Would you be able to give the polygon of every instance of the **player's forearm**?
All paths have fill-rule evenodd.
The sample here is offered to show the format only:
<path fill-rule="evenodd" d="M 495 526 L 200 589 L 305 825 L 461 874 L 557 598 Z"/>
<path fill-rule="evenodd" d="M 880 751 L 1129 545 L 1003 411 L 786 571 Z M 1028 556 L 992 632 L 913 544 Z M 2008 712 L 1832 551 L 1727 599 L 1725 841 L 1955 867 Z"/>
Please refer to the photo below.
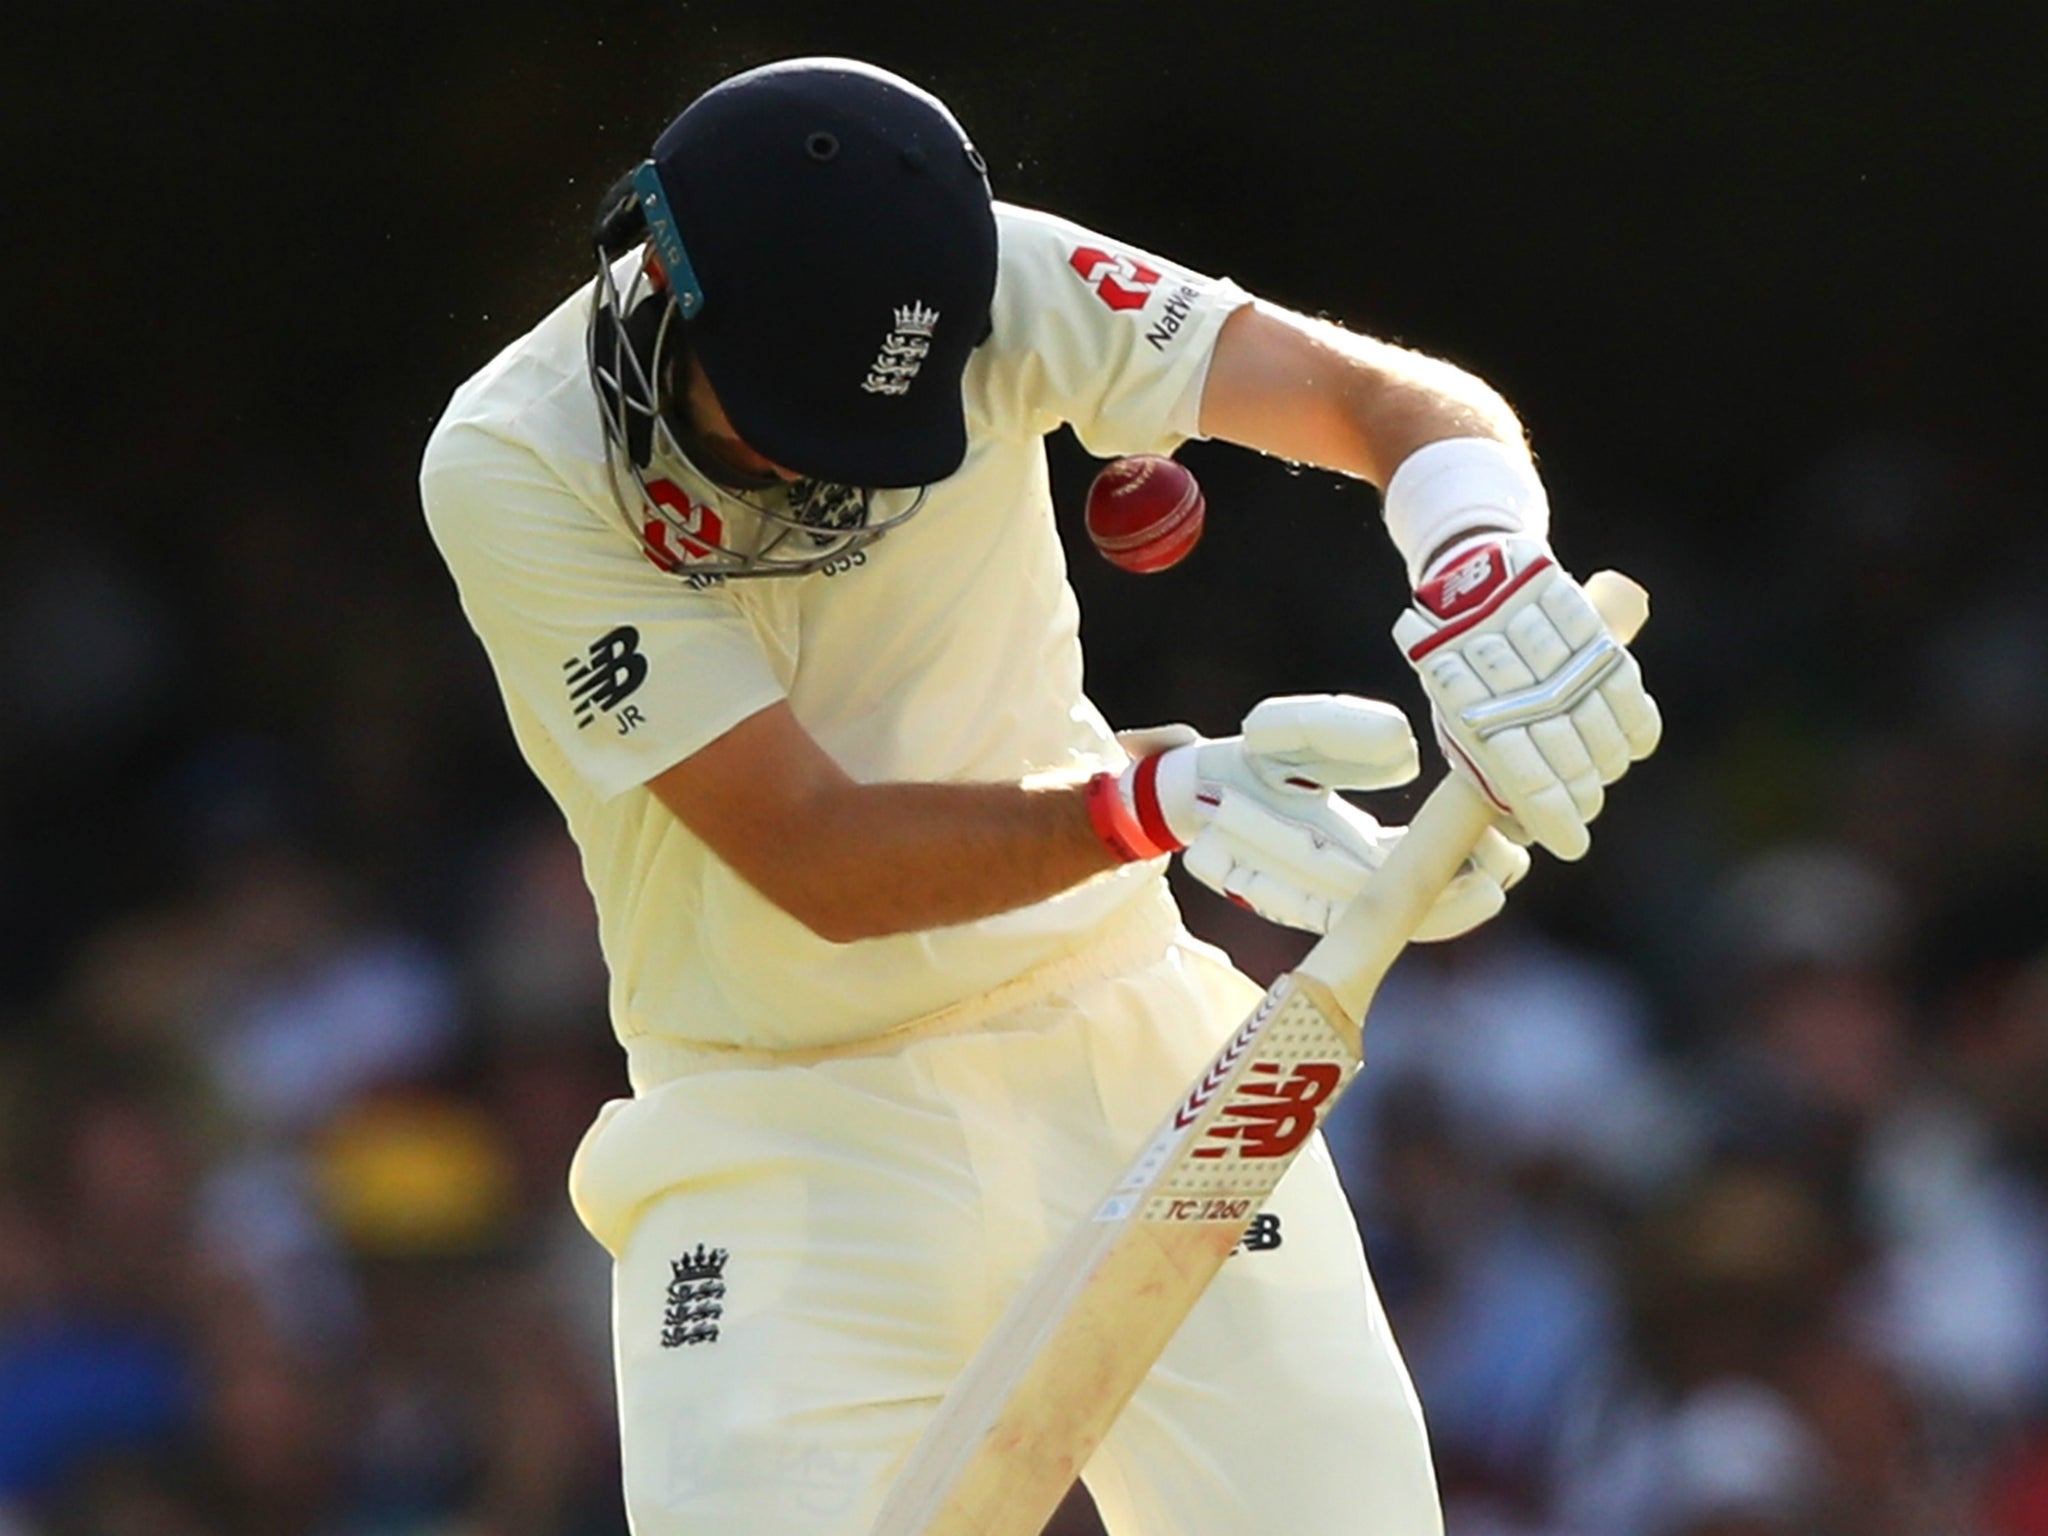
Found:
<path fill-rule="evenodd" d="M 1117 861 L 1092 829 L 1079 784 L 895 784 L 849 785 L 834 806 L 808 821 L 802 844 L 763 876 L 762 892 L 821 936 L 837 943 L 964 923 L 1046 899 L 1114 866 Z"/>
<path fill-rule="evenodd" d="M 1276 456 L 1357 476 L 1384 488 L 1398 465 L 1418 448 L 1450 437 L 1486 437 L 1521 447 L 1522 427 L 1506 401 L 1485 381 L 1447 362 L 1267 305 L 1253 305 L 1234 314 L 1220 335 L 1204 394 L 1201 421 L 1204 432 Z"/>
<path fill-rule="evenodd" d="M 840 942 L 960 923 L 1045 900 L 1118 862 L 1094 827 L 1081 784 L 859 783 L 843 770 L 806 731 L 786 702 L 763 709 L 647 782 L 653 795 L 758 892 L 824 938 Z"/>
<path fill-rule="evenodd" d="M 1350 362 L 1339 398 L 1355 447 L 1356 463 L 1346 466 L 1383 488 L 1399 465 L 1415 451 L 1441 439 L 1484 436 L 1520 448 L 1525 442 L 1520 422 L 1505 400 L 1485 381 L 1447 362 L 1369 338 L 1341 334 L 1339 344 Z"/>

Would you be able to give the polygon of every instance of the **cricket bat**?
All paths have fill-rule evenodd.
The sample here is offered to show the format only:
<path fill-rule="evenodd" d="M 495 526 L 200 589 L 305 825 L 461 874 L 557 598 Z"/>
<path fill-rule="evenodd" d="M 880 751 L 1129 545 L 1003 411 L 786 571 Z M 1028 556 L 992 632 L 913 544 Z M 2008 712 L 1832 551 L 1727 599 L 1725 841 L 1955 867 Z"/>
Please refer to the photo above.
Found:
<path fill-rule="evenodd" d="M 890 1488 L 871 1536 L 1037 1536 L 1112 1424 L 1362 1062 L 1362 1021 L 1385 974 L 1491 822 L 1492 808 L 1477 790 L 1455 775 L 1436 786 L 1375 878 L 1294 971 L 1282 976 L 1187 1091 L 1092 1215 L 1044 1260 L 950 1390 Z M 1647 594 L 1626 576 L 1602 571 L 1586 582 L 1588 594 L 1617 638 L 1626 644 L 1647 617 Z"/>

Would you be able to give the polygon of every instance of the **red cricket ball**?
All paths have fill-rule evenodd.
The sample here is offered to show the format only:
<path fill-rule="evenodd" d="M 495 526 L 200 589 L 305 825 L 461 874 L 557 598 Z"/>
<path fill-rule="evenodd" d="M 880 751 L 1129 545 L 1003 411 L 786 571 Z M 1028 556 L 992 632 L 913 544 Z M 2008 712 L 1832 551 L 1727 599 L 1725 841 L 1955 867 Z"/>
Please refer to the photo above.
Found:
<path fill-rule="evenodd" d="M 1138 455 L 1110 461 L 1095 477 L 1087 497 L 1085 520 L 1091 539 L 1104 557 L 1120 568 L 1137 573 L 1154 573 L 1174 566 L 1192 550 L 1202 534 L 1206 504 L 1194 475 L 1176 460 L 1162 455 Z"/>

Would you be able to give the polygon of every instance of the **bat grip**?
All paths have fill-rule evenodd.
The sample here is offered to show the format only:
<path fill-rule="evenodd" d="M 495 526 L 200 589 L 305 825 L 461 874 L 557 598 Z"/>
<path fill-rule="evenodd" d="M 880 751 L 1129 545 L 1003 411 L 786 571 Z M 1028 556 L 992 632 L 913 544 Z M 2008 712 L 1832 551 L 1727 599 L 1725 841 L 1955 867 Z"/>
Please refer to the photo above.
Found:
<path fill-rule="evenodd" d="M 1379 984 L 1444 889 L 1455 878 L 1493 820 L 1494 807 L 1466 777 L 1452 773 L 1432 791 L 1379 871 L 1296 969 L 1328 985 L 1349 1018 L 1362 1019 Z M 1613 571 L 1600 571 L 1586 581 L 1587 594 L 1618 641 L 1629 643 L 1647 617 L 1647 593 L 1634 581 Z"/>

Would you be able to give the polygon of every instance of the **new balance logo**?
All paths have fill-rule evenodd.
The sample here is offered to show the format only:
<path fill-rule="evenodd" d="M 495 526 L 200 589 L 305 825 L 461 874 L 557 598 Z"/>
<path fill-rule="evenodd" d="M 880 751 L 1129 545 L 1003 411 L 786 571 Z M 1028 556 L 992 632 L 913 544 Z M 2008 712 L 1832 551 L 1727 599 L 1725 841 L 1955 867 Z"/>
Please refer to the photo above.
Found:
<path fill-rule="evenodd" d="M 929 351 L 930 343 L 940 316 L 938 311 L 927 307 L 919 300 L 907 305 L 897 307 L 894 312 L 894 329 L 884 340 L 861 387 L 870 394 L 903 395 L 907 393 Z"/>
<path fill-rule="evenodd" d="M 1279 1249 L 1283 1243 L 1280 1215 L 1270 1212 L 1262 1212 L 1253 1218 L 1233 1252 L 1265 1252 Z"/>
<path fill-rule="evenodd" d="M 1422 602 L 1437 618 L 1448 620 L 1483 605 L 1506 580 L 1507 574 L 1504 553 L 1499 545 L 1489 544 L 1476 549 L 1448 569 L 1426 581 L 1417 592 Z"/>
<path fill-rule="evenodd" d="M 719 1325 L 726 1288 L 723 1273 L 730 1254 L 724 1247 L 709 1250 L 700 1242 L 694 1251 L 672 1261 L 672 1275 L 668 1288 L 660 1343 L 663 1348 L 675 1348 L 714 1342 L 719 1338 Z"/>
<path fill-rule="evenodd" d="M 1306 1061 L 1296 1063 L 1283 1079 L 1280 1063 L 1254 1063 L 1231 1101 L 1226 1102 L 1217 1120 L 1205 1130 L 1203 1143 L 1192 1150 L 1192 1157 L 1206 1159 L 1229 1157 L 1250 1160 L 1284 1157 L 1297 1149 L 1315 1129 L 1322 1108 L 1342 1085 L 1343 1072 L 1334 1062 Z"/>
<path fill-rule="evenodd" d="M 1439 589 L 1440 600 L 1447 606 L 1455 605 L 1458 600 L 1477 590 L 1493 576 L 1493 551 L 1485 550 L 1460 565 L 1443 577 Z"/>
<path fill-rule="evenodd" d="M 590 645 L 585 655 L 571 658 L 563 663 L 578 730 L 587 727 L 600 711 L 610 714 L 644 683 L 649 664 L 638 648 L 640 636 L 636 626 L 623 625 L 611 631 Z M 615 717 L 620 735 L 628 733 L 645 719 L 637 708 L 630 706 Z"/>

